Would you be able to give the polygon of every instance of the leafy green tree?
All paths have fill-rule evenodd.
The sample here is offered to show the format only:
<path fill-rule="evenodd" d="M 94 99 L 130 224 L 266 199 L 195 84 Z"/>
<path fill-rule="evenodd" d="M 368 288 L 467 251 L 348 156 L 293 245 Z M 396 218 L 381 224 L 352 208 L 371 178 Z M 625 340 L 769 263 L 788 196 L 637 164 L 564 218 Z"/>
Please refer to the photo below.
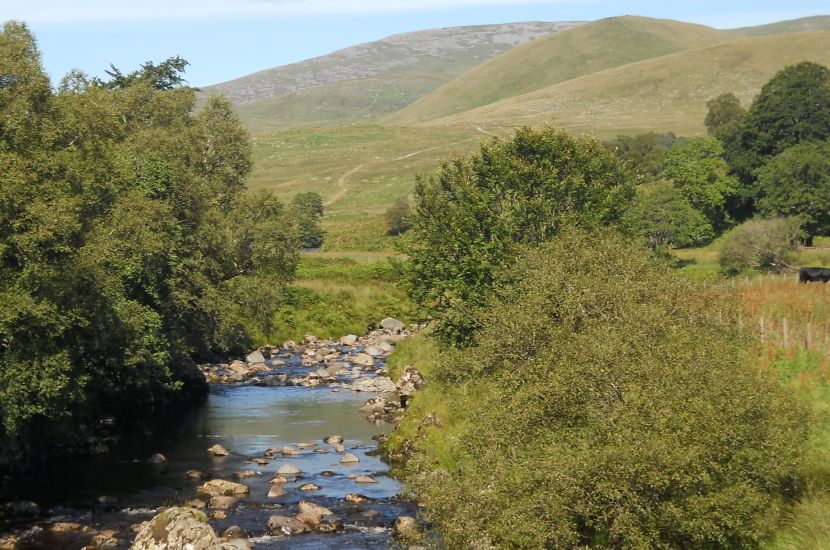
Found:
<path fill-rule="evenodd" d="M 739 126 L 742 122 L 746 113 L 741 104 L 740 100 L 732 93 L 725 93 L 709 100 L 707 104 L 708 111 L 704 123 L 707 128 L 709 135 L 717 137 L 733 133 Z"/>
<path fill-rule="evenodd" d="M 719 260 L 722 271 L 727 274 L 735 274 L 750 270 L 779 271 L 787 265 L 794 257 L 803 235 L 802 219 L 795 217 L 779 218 L 751 220 L 737 227 L 727 235 L 721 249 Z"/>
<path fill-rule="evenodd" d="M 110 90 L 122 88 L 127 88 L 136 84 L 147 84 L 158 90 L 168 90 L 183 86 L 186 82 L 183 76 L 186 66 L 190 64 L 180 56 L 171 57 L 157 65 L 150 61 L 143 63 L 141 68 L 125 75 L 113 65 L 105 71 L 110 78 L 109 81 L 97 80 L 98 85 Z"/>
<path fill-rule="evenodd" d="M 472 347 L 441 357 L 436 380 L 443 379 L 456 417 L 451 445 L 440 445 L 441 453 L 430 454 L 427 446 L 410 463 L 410 482 L 428 519 L 436 524 L 448 548 L 570 549 L 575 548 L 759 548 L 784 513 L 787 500 L 797 495 L 808 432 L 808 412 L 788 389 L 754 363 L 759 351 L 751 333 L 739 328 L 737 303 L 717 289 L 706 290 L 652 261 L 648 253 L 607 230 L 588 234 L 566 231 L 547 245 L 523 254 L 507 273 L 514 283 L 499 289 L 482 317 L 485 322 Z M 417 452 L 422 438 L 412 442 Z"/>
<path fill-rule="evenodd" d="M 626 223 L 633 227 L 637 233 L 643 236 L 651 249 L 658 250 L 679 247 L 699 246 L 708 243 L 715 235 L 710 223 L 700 211 L 694 208 L 684 196 L 668 182 L 658 182 L 654 184 L 639 187 L 637 195 L 630 209 L 626 212 L 625 219 Z"/>
<path fill-rule="evenodd" d="M 809 141 L 824 141 L 830 139 L 830 70 L 823 66 L 807 61 L 786 68 L 778 73 L 765 85 L 750 107 L 742 124 L 732 132 L 728 132 L 721 136 L 725 146 L 725 157 L 732 170 L 741 182 L 741 202 L 735 210 L 742 216 L 749 216 L 754 210 L 754 203 L 759 194 L 756 179 L 756 171 L 775 155 L 796 144 Z"/>
<path fill-rule="evenodd" d="M 729 168 L 723 157 L 723 147 L 717 139 L 697 137 L 673 148 L 665 156 L 666 175 L 694 208 L 702 212 L 716 233 L 720 233 L 731 223 L 727 210 L 727 203 L 737 191 L 738 181 L 729 174 Z"/>
<path fill-rule="evenodd" d="M 677 138 L 673 133 L 661 133 L 649 132 L 632 136 L 618 136 L 613 140 L 604 144 L 606 148 L 616 153 L 620 158 L 629 163 L 632 169 L 649 180 L 656 180 L 664 173 L 663 159 L 666 152 L 674 146 L 685 141 L 681 138 Z"/>
<path fill-rule="evenodd" d="M 399 198 L 388 208 L 384 214 L 388 235 L 395 236 L 400 235 L 408 231 L 411 227 L 411 207 L 409 197 L 406 195 Z"/>
<path fill-rule="evenodd" d="M 322 245 L 325 235 L 320 223 L 324 212 L 324 208 L 322 198 L 318 193 L 312 192 L 298 193 L 293 199 L 291 205 L 292 212 L 296 219 L 298 227 L 300 246 L 303 248 L 318 248 Z"/>
<path fill-rule="evenodd" d="M 795 216 L 803 219 L 803 226 L 809 245 L 815 235 L 830 235 L 830 145 L 826 143 L 801 143 L 785 150 L 769 160 L 758 172 L 758 181 L 762 196 L 758 204 L 759 212 L 767 217 L 782 216 Z"/>
<path fill-rule="evenodd" d="M 403 247 L 409 258 L 402 277 L 410 296 L 438 321 L 436 332 L 445 342 L 460 345 L 468 341 L 478 326 L 477 311 L 485 302 L 495 283 L 496 270 L 511 263 L 519 245 L 537 245 L 553 237 L 565 226 L 613 226 L 619 222 L 633 195 L 632 177 L 618 158 L 593 140 L 577 138 L 548 127 L 536 130 L 526 128 L 518 130 L 511 138 L 491 141 L 482 145 L 479 153 L 444 164 L 433 176 L 417 178 L 413 195 L 415 206 L 408 242 Z"/>
<path fill-rule="evenodd" d="M 297 263 L 296 227 L 280 202 L 268 193 L 245 194 L 243 182 L 251 167 L 249 139 L 224 99 L 211 100 L 201 112 L 194 112 L 195 95 L 178 77 L 186 62 L 147 64 L 132 78 L 125 77 L 112 84 L 91 80 L 78 71 L 67 76 L 55 93 L 43 71 L 36 44 L 25 25 L 11 22 L 0 28 L 0 386 L 0 462 L 54 449 L 61 441 L 86 439 L 102 414 L 115 414 L 123 424 L 140 421 L 167 401 L 204 387 L 183 384 L 193 375 L 186 367 L 192 356 L 240 349 L 269 326 Z"/>

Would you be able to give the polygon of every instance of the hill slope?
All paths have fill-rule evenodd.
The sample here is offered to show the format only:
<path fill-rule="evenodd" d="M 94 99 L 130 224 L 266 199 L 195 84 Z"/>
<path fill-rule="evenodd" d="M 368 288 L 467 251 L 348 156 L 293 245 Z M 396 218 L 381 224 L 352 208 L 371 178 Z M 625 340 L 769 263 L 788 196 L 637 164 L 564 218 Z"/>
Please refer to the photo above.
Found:
<path fill-rule="evenodd" d="M 312 59 L 255 73 L 235 80 L 203 88 L 205 95 L 222 94 L 241 107 L 240 114 L 253 130 L 258 131 L 261 124 L 274 128 L 296 125 L 366 120 L 397 110 L 472 67 L 515 46 L 556 31 L 573 27 L 579 23 L 522 22 L 505 24 L 447 28 L 394 35 L 378 41 L 354 46 Z"/>
<path fill-rule="evenodd" d="M 763 25 L 732 29 L 728 31 L 745 36 L 760 36 L 787 33 L 819 31 L 830 31 L 830 16 L 824 15 L 816 16 L 784 21 Z"/>
<path fill-rule="evenodd" d="M 458 113 L 599 71 L 681 51 L 709 46 L 737 39 L 736 35 L 699 25 L 640 17 L 626 16 L 600 20 L 538 39 L 513 49 L 479 65 L 400 111 L 389 116 L 383 121 L 392 124 L 411 124 Z"/>
<path fill-rule="evenodd" d="M 785 66 L 807 60 L 830 65 L 830 32 L 785 34 L 744 39 L 707 48 L 678 53 L 610 69 L 575 79 L 453 116 L 434 120 L 429 125 L 472 127 L 490 125 L 506 127 L 552 123 L 558 127 L 607 135 L 655 130 L 690 134 L 702 132 L 707 100 L 721 93 L 733 92 L 746 104 L 759 92 L 762 85 Z"/>

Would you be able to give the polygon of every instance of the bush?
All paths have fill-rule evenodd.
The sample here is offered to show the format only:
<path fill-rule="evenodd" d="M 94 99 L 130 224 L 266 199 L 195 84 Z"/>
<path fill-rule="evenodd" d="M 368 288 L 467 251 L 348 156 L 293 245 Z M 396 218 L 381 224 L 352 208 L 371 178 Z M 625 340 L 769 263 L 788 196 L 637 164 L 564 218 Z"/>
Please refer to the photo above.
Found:
<path fill-rule="evenodd" d="M 429 519 L 436 521 L 450 548 L 569 548 L 595 546 L 615 548 L 755 548 L 774 526 L 786 498 L 799 491 L 798 473 L 806 438 L 806 412 L 789 392 L 753 365 L 753 339 L 737 327 L 734 304 L 649 261 L 649 254 L 612 235 L 591 235 L 568 231 L 545 247 L 525 253 L 516 263 L 514 284 L 503 288 L 487 309 L 487 319 L 473 346 L 442 358 L 439 372 L 445 386 L 463 388 L 465 398 L 454 404 L 467 420 L 452 444 L 453 456 L 436 469 L 431 455 L 417 458 L 418 473 L 410 478 Z"/>
<path fill-rule="evenodd" d="M 660 182 L 655 184 L 642 186 L 638 189 L 638 194 L 632 206 L 627 212 L 625 218 L 627 223 L 644 238 L 651 249 L 656 250 L 678 247 L 687 247 L 703 245 L 712 240 L 714 233 L 711 225 L 703 214 L 694 208 L 684 196 L 668 182 Z"/>
<path fill-rule="evenodd" d="M 418 179 L 414 192 L 415 206 L 408 242 L 403 248 L 409 258 L 404 271 L 404 282 L 411 297 L 437 320 L 436 333 L 446 342 L 462 346 L 478 327 L 477 310 L 483 304 L 495 282 L 494 275 L 497 269 L 510 264 L 518 245 L 537 245 L 551 238 L 565 226 L 602 227 L 618 224 L 633 195 L 632 177 L 618 158 L 593 140 L 574 137 L 550 128 L 535 129 L 523 128 L 510 138 L 483 144 L 478 154 L 447 163 L 431 177 Z"/>
<path fill-rule="evenodd" d="M 787 262 L 792 261 L 799 246 L 800 240 L 803 234 L 801 229 L 802 221 L 798 218 L 776 218 L 765 220 L 753 220 L 740 225 L 727 235 L 722 246 L 719 262 L 723 273 L 734 274 L 753 269 L 776 271 L 786 267 Z"/>
<path fill-rule="evenodd" d="M 411 217 L 410 202 L 408 196 L 404 196 L 399 198 L 388 208 L 384 214 L 384 218 L 387 226 L 387 234 L 391 236 L 401 235 L 410 229 L 412 224 Z"/>

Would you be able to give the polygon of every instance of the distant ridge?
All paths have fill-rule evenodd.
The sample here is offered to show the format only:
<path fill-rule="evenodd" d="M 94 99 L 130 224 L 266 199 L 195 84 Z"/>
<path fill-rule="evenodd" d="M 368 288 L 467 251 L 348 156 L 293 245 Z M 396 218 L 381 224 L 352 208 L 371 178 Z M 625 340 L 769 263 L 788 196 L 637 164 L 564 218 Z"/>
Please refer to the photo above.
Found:
<path fill-rule="evenodd" d="M 271 128 L 369 120 L 397 110 L 476 65 L 516 46 L 557 31 L 578 26 L 579 22 L 521 22 L 503 24 L 445 28 L 394 35 L 380 40 L 343 49 L 313 59 L 262 71 L 238 79 L 202 88 L 205 95 L 223 94 L 240 107 L 243 118 L 252 129 Z"/>
<path fill-rule="evenodd" d="M 507 127 L 548 123 L 571 130 L 601 133 L 633 133 L 652 130 L 671 131 L 687 135 L 702 132 L 707 100 L 721 93 L 734 92 L 746 105 L 775 73 L 785 67 L 806 60 L 830 66 L 830 31 L 778 34 L 749 38 L 646 60 L 598 72 L 452 116 L 432 120 L 427 125 L 474 127 L 478 126 Z"/>
<path fill-rule="evenodd" d="M 739 39 L 736 35 L 700 25 L 634 16 L 622 16 L 595 21 L 524 44 L 479 65 L 384 120 L 392 124 L 412 124 L 462 112 L 592 73 L 642 60 Z"/>
<path fill-rule="evenodd" d="M 830 16 L 826 15 L 814 16 L 784 21 L 769 24 L 732 29 L 728 31 L 745 36 L 757 36 L 798 32 L 821 31 L 830 31 Z"/>

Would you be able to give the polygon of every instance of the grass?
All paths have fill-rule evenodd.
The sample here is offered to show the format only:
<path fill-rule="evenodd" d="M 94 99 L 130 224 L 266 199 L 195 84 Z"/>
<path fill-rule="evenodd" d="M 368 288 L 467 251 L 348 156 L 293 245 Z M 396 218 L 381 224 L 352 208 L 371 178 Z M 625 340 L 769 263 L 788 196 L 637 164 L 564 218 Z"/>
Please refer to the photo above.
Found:
<path fill-rule="evenodd" d="M 299 340 L 310 334 L 323 338 L 338 338 L 347 334 L 362 334 L 388 316 L 396 317 L 407 323 L 417 320 L 417 313 L 413 305 L 395 285 L 395 277 L 392 266 L 384 256 L 361 253 L 351 257 L 341 254 L 333 256 L 318 253 L 303 255 L 297 270 L 297 279 L 289 290 L 285 304 L 275 313 L 272 330 L 267 334 L 259 335 L 257 345 L 277 344 L 287 340 Z"/>
<path fill-rule="evenodd" d="M 628 16 L 600 20 L 529 42 L 481 64 L 401 110 L 383 120 L 395 124 L 413 124 L 452 115 L 540 89 L 603 70 L 680 51 L 704 47 L 740 38 L 735 35 L 703 26 L 673 21 Z"/>
<path fill-rule="evenodd" d="M 480 140 L 486 136 L 474 130 L 433 128 L 412 128 L 369 125 L 337 128 L 316 128 L 294 129 L 254 138 L 254 171 L 247 183 L 251 189 L 271 189 L 288 201 L 295 193 L 313 191 L 323 196 L 325 206 L 324 227 L 327 233 L 324 249 L 391 251 L 393 241 L 385 235 L 386 227 L 381 215 L 395 200 L 409 191 L 414 184 L 416 174 L 430 173 L 453 156 L 467 153 L 477 148 Z"/>
<path fill-rule="evenodd" d="M 746 106 L 775 73 L 787 66 L 806 60 L 830 65 L 830 32 L 813 32 L 756 37 L 663 56 L 600 71 L 455 115 L 432 120 L 427 124 L 438 126 L 463 126 L 510 127 L 547 123 L 576 132 L 591 133 L 599 137 L 623 133 L 634 134 L 649 131 L 672 131 L 680 135 L 706 133 L 703 123 L 706 113 L 706 101 L 722 93 L 733 92 Z"/>

